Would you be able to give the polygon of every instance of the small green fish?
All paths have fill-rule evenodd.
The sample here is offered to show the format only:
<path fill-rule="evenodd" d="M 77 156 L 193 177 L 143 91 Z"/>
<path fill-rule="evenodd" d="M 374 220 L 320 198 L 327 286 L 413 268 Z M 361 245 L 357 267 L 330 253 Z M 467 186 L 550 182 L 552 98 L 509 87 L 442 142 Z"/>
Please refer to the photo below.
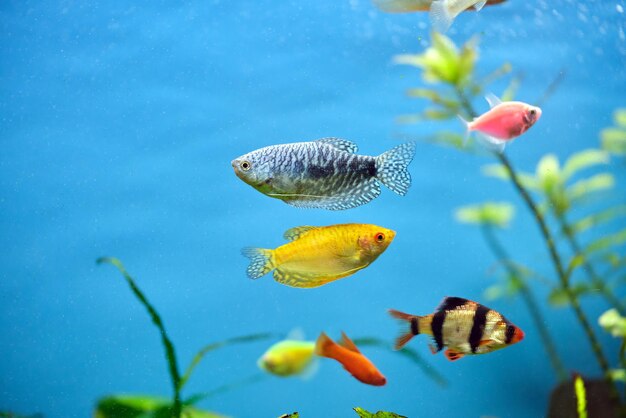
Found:
<path fill-rule="evenodd" d="M 271 346 L 259 359 L 257 363 L 260 368 L 267 372 L 278 376 L 285 377 L 310 374 L 314 369 L 316 361 L 314 360 L 315 350 L 315 342 L 286 339 Z"/>

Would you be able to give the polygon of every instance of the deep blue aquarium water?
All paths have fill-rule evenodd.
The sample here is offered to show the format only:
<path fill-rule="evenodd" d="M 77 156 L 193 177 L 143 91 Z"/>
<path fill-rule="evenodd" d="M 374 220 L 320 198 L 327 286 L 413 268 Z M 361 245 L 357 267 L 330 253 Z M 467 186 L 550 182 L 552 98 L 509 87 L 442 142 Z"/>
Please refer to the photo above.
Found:
<path fill-rule="evenodd" d="M 415 337 L 409 345 L 449 382 L 441 387 L 410 361 L 380 347 L 363 347 L 363 351 L 385 374 L 389 383 L 382 387 L 362 385 L 331 360 L 322 359 L 318 372 L 308 380 L 264 375 L 255 362 L 275 339 L 223 348 L 206 356 L 185 389 L 185 394 L 203 392 L 262 373 L 261 380 L 225 391 L 200 402 L 199 407 L 234 417 L 272 417 L 298 410 L 302 417 L 350 417 L 353 407 L 394 411 L 410 417 L 543 417 L 556 379 L 529 314 L 519 298 L 485 299 L 484 290 L 498 281 L 496 262 L 477 228 L 458 223 L 452 214 L 459 206 L 485 201 L 511 201 L 518 209 L 510 228 L 498 234 L 514 258 L 556 282 L 555 273 L 536 223 L 511 184 L 481 175 L 481 167 L 496 160 L 419 141 L 410 170 L 414 181 L 406 198 L 383 187 L 381 196 L 367 205 L 344 211 L 294 208 L 257 192 L 234 176 L 231 159 L 263 146 L 335 136 L 355 141 L 364 155 L 378 155 L 411 137 L 422 138 L 442 129 L 463 131 L 457 120 L 400 125 L 396 116 L 422 111 L 428 104 L 405 96 L 407 88 L 423 86 L 419 69 L 392 63 L 395 54 L 422 53 L 431 41 L 426 13 L 387 14 L 367 0 L 299 1 L 209 1 L 188 2 L 2 1 L 0 13 L 0 409 L 54 418 L 91 416 L 98 399 L 109 394 L 129 393 L 171 396 L 171 386 L 159 334 L 116 270 L 94 264 L 99 256 L 118 256 L 159 312 L 176 347 L 181 369 L 202 345 L 235 336 L 264 332 L 284 334 L 297 327 L 312 341 L 323 331 L 337 339 L 342 330 L 354 337 L 373 336 L 392 343 L 399 327 L 387 314 L 388 307 L 418 314 L 429 314 L 444 296 L 460 296 L 487 304 L 525 330 L 525 341 L 494 353 L 448 362 L 442 354 L 431 356 L 426 336 Z M 524 77 L 516 97 L 532 104 L 561 71 L 566 75 L 543 106 L 543 119 L 505 151 L 518 170 L 532 171 L 543 154 L 553 153 L 562 161 L 576 151 L 599 147 L 599 131 L 613 124 L 612 111 L 626 104 L 626 6 L 624 1 L 511 1 L 458 17 L 447 35 L 459 45 L 476 35 L 480 36 L 477 75 L 484 76 L 506 61 Z M 374 264 L 352 276 L 316 289 L 295 289 L 275 283 L 270 276 L 253 281 L 245 276 L 247 261 L 239 252 L 244 246 L 277 247 L 285 230 L 298 225 L 327 225 L 350 222 L 371 223 L 397 230 L 395 241 Z M 535 280 L 530 282 L 566 368 L 590 377 L 602 375 L 570 307 L 554 308 L 545 303 L 550 288 Z M 602 298 L 590 296 L 581 302 L 614 368 L 619 341 L 597 327 L 597 317 L 610 307 Z M 610 201 L 625 201 L 626 171 L 623 159 L 615 158 L 607 168 L 617 179 Z M 502 79 L 489 87 L 499 94 L 509 82 Z M 477 99 L 473 106 L 485 112 L 487 103 Z M 602 237 L 602 228 L 585 239 Z M 624 228 L 622 218 L 610 228 Z"/>

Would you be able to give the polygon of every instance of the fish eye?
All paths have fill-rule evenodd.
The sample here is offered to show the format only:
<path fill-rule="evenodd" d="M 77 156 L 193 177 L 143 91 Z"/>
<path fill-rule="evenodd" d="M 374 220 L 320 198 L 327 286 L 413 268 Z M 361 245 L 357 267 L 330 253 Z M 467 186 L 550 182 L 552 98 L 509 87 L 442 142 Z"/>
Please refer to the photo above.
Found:
<path fill-rule="evenodd" d="M 380 232 L 375 235 L 375 238 L 378 243 L 382 243 L 385 239 L 385 235 L 382 233 Z"/>
<path fill-rule="evenodd" d="M 536 110 L 535 109 L 531 109 L 530 111 L 530 115 L 534 116 L 536 114 Z"/>
<path fill-rule="evenodd" d="M 241 170 L 248 171 L 251 167 L 252 166 L 250 162 L 246 160 L 245 160 L 240 163 Z"/>

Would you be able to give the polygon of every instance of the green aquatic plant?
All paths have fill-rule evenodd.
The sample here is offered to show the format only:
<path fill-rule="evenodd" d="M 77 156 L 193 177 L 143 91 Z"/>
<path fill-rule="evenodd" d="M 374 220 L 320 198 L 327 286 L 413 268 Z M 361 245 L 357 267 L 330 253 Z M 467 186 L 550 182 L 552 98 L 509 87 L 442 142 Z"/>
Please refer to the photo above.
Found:
<path fill-rule="evenodd" d="M 593 292 L 599 293 L 619 312 L 624 312 L 623 302 L 615 296 L 615 287 L 619 283 L 609 283 L 607 274 L 599 273 L 595 264 L 607 259 L 616 275 L 626 263 L 617 250 L 626 240 L 626 231 L 622 230 L 583 245 L 582 233 L 599 224 L 603 225 L 624 214 L 624 206 L 604 207 L 581 219 L 570 221 L 577 212 L 573 208 L 580 208 L 613 187 L 615 181 L 610 173 L 595 173 L 583 179 L 580 174 L 586 169 L 604 164 L 608 161 L 608 152 L 600 150 L 587 150 L 572 156 L 561 168 L 555 156 L 543 157 L 533 174 L 517 171 L 506 154 L 484 150 L 497 160 L 498 164 L 487 167 L 487 174 L 510 182 L 537 224 L 556 275 L 556 280 L 546 280 L 553 285 L 551 297 L 552 303 L 564 303 L 572 309 L 585 334 L 597 362 L 615 397 L 617 392 L 611 373 L 610 364 L 590 320 L 581 305 L 580 298 Z M 409 65 L 420 70 L 424 84 L 430 86 L 408 89 L 408 95 L 428 101 L 431 107 L 419 114 L 400 117 L 399 122 L 414 122 L 422 120 L 444 120 L 459 116 L 470 121 L 478 115 L 472 104 L 492 81 L 511 72 L 511 66 L 506 63 L 486 77 L 481 78 L 476 75 L 478 55 L 476 51 L 478 40 L 474 38 L 459 47 L 443 35 L 433 32 L 431 46 L 422 53 L 398 55 L 394 59 L 395 63 Z M 516 292 L 526 288 L 530 270 L 511 262 L 492 232 L 496 228 L 500 228 L 507 216 L 506 212 L 487 207 L 477 208 L 464 209 L 457 215 L 465 222 L 481 224 L 486 239 L 492 250 L 507 271 L 509 288 Z M 475 151 L 479 148 L 470 143 L 466 144 L 458 133 L 440 132 L 426 140 L 466 151 Z M 622 112 L 617 112 L 615 117 L 619 133 L 610 129 L 605 145 L 613 150 L 621 149 L 614 144 L 621 141 L 624 116 Z M 501 96 L 502 100 L 512 100 L 520 80 L 513 78 Z M 558 376 L 564 375 L 556 353 L 552 362 Z M 549 86 L 541 101 L 550 95 L 558 84 L 559 78 Z M 586 281 L 572 280 L 581 268 L 585 273 Z M 541 340 L 550 352 L 546 342 L 547 333 Z M 541 320 L 540 315 L 535 321 L 536 326 Z"/>
<path fill-rule="evenodd" d="M 531 316 L 534 325 L 538 332 L 551 364 L 559 380 L 567 379 L 567 372 L 558 353 L 553 339 L 547 327 L 546 322 L 533 291 L 527 282 L 535 273 L 513 261 L 507 252 L 497 236 L 497 230 L 508 227 L 514 215 L 514 205 L 504 202 L 497 203 L 489 202 L 483 204 L 461 207 L 455 212 L 456 219 L 460 222 L 479 226 L 483 235 L 484 240 L 498 262 L 503 266 L 505 279 L 503 284 L 497 284 L 488 288 L 485 293 L 486 298 L 495 299 L 504 296 L 513 296 L 520 295 Z"/>
<path fill-rule="evenodd" d="M 585 384 L 581 376 L 577 375 L 574 380 L 574 387 L 576 396 L 577 404 L 577 408 L 578 418 L 587 418 L 588 414 L 587 413 L 587 396 L 586 391 Z"/>
<path fill-rule="evenodd" d="M 407 417 L 396 413 L 390 412 L 380 411 L 373 413 L 369 412 L 364 409 L 359 407 L 352 408 L 357 414 L 361 418 L 407 418 Z"/>
<path fill-rule="evenodd" d="M 604 129 L 601 133 L 601 139 L 602 149 L 613 154 L 618 155 L 623 157 L 626 156 L 626 108 L 622 109 L 617 109 L 614 113 L 613 117 L 615 126 Z"/>
<path fill-rule="evenodd" d="M 146 309 L 153 323 L 159 331 L 164 350 L 173 391 L 172 399 L 160 397 L 137 395 L 116 395 L 104 397 L 98 401 L 94 415 L 97 418 L 163 418 L 167 417 L 180 418 L 219 418 L 224 416 L 218 414 L 197 409 L 194 405 L 198 402 L 220 393 L 230 390 L 236 387 L 258 381 L 263 376 L 258 374 L 244 380 L 219 387 L 210 392 L 191 395 L 186 400 L 181 397 L 182 390 L 196 367 L 208 353 L 217 349 L 235 344 L 260 341 L 274 338 L 274 334 L 264 333 L 241 336 L 214 343 L 208 344 L 197 352 L 187 368 L 184 374 L 180 374 L 174 345 L 167 333 L 161 317 L 120 261 L 116 258 L 102 257 L 97 260 L 98 264 L 110 264 L 116 267 L 124 278 L 135 296 Z"/>

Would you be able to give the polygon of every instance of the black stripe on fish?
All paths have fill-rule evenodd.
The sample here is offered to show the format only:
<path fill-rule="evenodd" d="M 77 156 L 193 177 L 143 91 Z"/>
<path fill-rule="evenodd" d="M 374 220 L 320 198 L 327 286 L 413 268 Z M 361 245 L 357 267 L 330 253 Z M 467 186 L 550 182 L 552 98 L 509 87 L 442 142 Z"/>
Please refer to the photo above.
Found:
<path fill-rule="evenodd" d="M 443 324 L 445 320 L 447 314 L 445 310 L 440 310 L 433 315 L 431 326 L 431 330 L 436 344 L 437 352 L 442 350 L 444 346 L 443 341 Z"/>
<path fill-rule="evenodd" d="M 469 301 L 466 299 L 458 297 L 445 297 L 435 311 L 437 312 L 439 311 L 454 310 L 459 307 L 466 305 Z"/>
<path fill-rule="evenodd" d="M 419 333 L 419 321 L 417 317 L 413 317 L 412 319 L 411 317 L 410 327 L 411 325 L 411 331 L 413 335 L 418 335 Z"/>
<path fill-rule="evenodd" d="M 505 322 L 507 325 L 505 333 L 505 344 L 510 344 L 515 332 L 515 326 L 507 321 L 505 319 Z"/>
<path fill-rule="evenodd" d="M 490 309 L 478 303 L 474 318 L 473 325 L 470 333 L 469 340 L 470 345 L 472 353 L 475 353 L 482 339 L 486 323 L 487 315 Z"/>

